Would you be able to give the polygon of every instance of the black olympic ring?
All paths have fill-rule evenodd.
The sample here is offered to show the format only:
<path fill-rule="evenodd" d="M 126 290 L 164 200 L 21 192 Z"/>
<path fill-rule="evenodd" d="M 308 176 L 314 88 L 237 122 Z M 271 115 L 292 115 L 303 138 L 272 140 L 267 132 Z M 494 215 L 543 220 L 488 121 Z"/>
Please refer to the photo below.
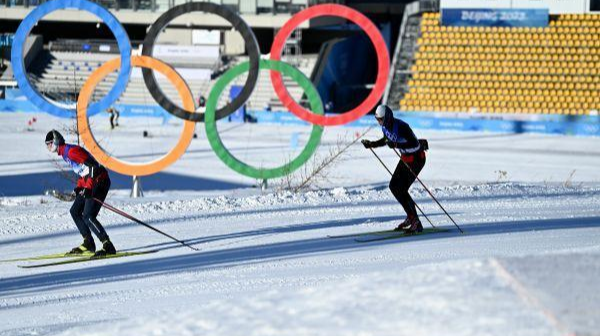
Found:
<path fill-rule="evenodd" d="M 238 15 L 227 7 L 208 2 L 191 2 L 180 5 L 174 7 L 162 14 L 152 25 L 149 30 L 143 43 L 142 55 L 152 57 L 153 49 L 157 36 L 169 22 L 181 15 L 197 11 L 205 12 L 217 15 L 228 21 L 243 37 L 249 56 L 249 72 L 246 81 L 240 94 L 231 102 L 216 111 L 216 119 L 219 120 L 233 113 L 245 104 L 255 88 L 259 74 L 259 69 L 260 53 L 257 40 L 253 32 L 246 22 Z M 174 104 L 162 91 L 158 85 L 152 69 L 146 68 L 142 68 L 144 82 L 153 98 L 163 109 L 179 118 L 189 121 L 200 122 L 204 121 L 204 113 L 192 113 L 195 111 L 187 111 Z"/>

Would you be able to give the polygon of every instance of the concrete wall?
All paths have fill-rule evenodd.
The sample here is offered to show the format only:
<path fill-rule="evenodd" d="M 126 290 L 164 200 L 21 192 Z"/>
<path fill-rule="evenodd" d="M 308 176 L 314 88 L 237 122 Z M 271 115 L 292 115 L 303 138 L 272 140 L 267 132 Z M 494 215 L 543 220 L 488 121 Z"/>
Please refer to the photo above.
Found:
<path fill-rule="evenodd" d="M 240 34 L 234 31 L 226 31 L 224 35 L 224 49 L 223 51 L 225 55 L 241 55 L 245 53 L 245 42 Z"/>
<path fill-rule="evenodd" d="M 30 35 L 25 42 L 23 54 L 24 54 L 24 63 L 26 69 L 35 58 L 39 52 L 43 50 L 43 40 L 42 36 L 38 35 Z M 8 67 L 2 74 L 0 78 L 1 81 L 8 81 L 13 79 L 13 71 L 12 66 L 7 60 L 4 64 L 8 63 Z M 11 60 L 10 59 L 10 48 L 6 48 L 7 55 L 7 59 Z"/>

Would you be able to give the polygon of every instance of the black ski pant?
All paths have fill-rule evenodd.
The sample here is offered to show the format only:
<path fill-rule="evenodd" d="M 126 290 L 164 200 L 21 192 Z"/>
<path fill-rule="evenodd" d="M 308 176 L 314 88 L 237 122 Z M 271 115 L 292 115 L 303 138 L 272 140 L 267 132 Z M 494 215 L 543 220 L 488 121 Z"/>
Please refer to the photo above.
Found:
<path fill-rule="evenodd" d="M 78 194 L 70 210 L 71 215 L 80 232 L 83 237 L 91 236 L 91 231 L 95 234 L 101 242 L 109 239 L 109 238 L 105 230 L 101 224 L 96 218 L 101 208 L 101 204 L 93 199 L 94 198 L 104 201 L 110 188 L 111 183 L 108 177 L 96 185 L 92 192 L 92 197 L 88 198 Z"/>
<path fill-rule="evenodd" d="M 398 164 L 394 172 L 391 180 L 389 184 L 389 188 L 395 197 L 402 206 L 408 217 L 417 216 L 416 206 L 414 201 L 408 191 L 410 187 L 416 178 L 414 174 L 418 175 L 424 166 L 426 161 L 425 153 L 424 151 L 420 151 L 411 155 L 403 155 L 403 159 Z M 408 165 L 412 171 L 412 172 L 405 166 Z"/>
<path fill-rule="evenodd" d="M 113 112 L 112 114 L 111 112 L 110 119 L 111 129 L 113 129 L 116 127 L 114 126 L 119 126 L 118 122 L 119 116 L 119 112 Z"/>

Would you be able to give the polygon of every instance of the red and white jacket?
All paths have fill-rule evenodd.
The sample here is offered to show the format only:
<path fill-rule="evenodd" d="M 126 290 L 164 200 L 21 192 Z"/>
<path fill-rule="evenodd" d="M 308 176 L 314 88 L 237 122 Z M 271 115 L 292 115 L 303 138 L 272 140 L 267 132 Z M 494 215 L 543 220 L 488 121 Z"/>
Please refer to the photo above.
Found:
<path fill-rule="evenodd" d="M 79 177 L 76 188 L 92 189 L 99 183 L 109 178 L 108 174 L 105 168 L 98 163 L 85 149 L 79 146 L 71 144 L 59 145 L 57 153 L 70 165 L 73 170 Z M 90 174 L 93 169 L 95 177 L 91 178 Z"/>

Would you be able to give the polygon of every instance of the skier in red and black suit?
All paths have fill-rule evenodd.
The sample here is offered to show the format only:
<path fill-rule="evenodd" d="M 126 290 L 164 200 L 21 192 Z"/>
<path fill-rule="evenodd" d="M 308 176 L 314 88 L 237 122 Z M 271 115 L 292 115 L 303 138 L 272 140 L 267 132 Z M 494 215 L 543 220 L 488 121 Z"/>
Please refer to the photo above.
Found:
<path fill-rule="evenodd" d="M 116 254 L 116 250 L 100 222 L 96 218 L 101 208 L 101 204 L 93 199 L 96 198 L 104 202 L 110 188 L 111 182 L 107 170 L 102 166 L 83 148 L 79 146 L 71 144 L 66 144 L 62 135 L 57 130 L 53 130 L 47 133 L 45 142 L 49 151 L 56 153 L 64 159 L 71 167 L 75 173 L 79 175 L 77 185 L 74 190 L 76 196 L 73 204 L 70 210 L 72 217 L 83 238 L 83 243 L 79 246 L 72 249 L 68 254 L 82 254 L 86 252 L 95 252 L 96 257 L 111 254 Z M 101 250 L 97 251 L 91 233 L 92 231 L 101 242 L 103 246 Z"/>
<path fill-rule="evenodd" d="M 426 149 L 426 140 L 418 140 L 414 133 L 408 124 L 401 120 L 394 118 L 392 110 L 387 105 L 381 105 L 376 108 L 375 116 L 378 122 L 382 127 L 384 137 L 376 141 L 363 140 L 362 142 L 365 148 L 371 148 L 380 147 L 387 145 L 391 148 L 398 148 L 401 154 L 401 162 L 399 162 L 393 174 L 389 187 L 395 197 L 402 206 L 407 215 L 406 220 L 393 230 L 399 231 L 403 229 L 409 233 L 422 232 L 423 228 L 417 214 L 415 202 L 411 197 L 408 191 L 415 179 L 424 166 L 426 161 L 425 151 Z M 408 165 L 412 171 L 409 170 L 404 163 Z"/>

